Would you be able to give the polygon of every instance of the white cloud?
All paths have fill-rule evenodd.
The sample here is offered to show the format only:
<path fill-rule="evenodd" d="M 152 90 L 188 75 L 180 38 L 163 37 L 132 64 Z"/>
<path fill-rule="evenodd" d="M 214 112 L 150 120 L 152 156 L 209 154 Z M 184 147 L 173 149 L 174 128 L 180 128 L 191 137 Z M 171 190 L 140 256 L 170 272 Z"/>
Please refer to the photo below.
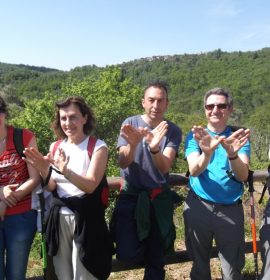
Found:
<path fill-rule="evenodd" d="M 215 2 L 216 5 L 209 11 L 210 15 L 217 17 L 234 17 L 238 15 L 242 12 L 242 9 L 237 8 L 235 2 L 230 0 L 223 0 L 221 1 Z"/>
<path fill-rule="evenodd" d="M 257 24 L 255 25 L 245 26 L 245 28 L 244 29 L 240 31 L 235 33 L 232 39 L 227 44 L 229 49 L 233 49 L 234 45 L 234 49 L 238 49 L 243 51 L 250 50 L 256 50 L 260 49 L 264 47 L 269 47 L 270 45 L 270 25 Z"/>
<path fill-rule="evenodd" d="M 249 40 L 255 38 L 253 37 L 260 38 L 270 38 L 270 24 L 257 24 L 255 25 L 247 26 L 247 28 L 248 30 L 241 35 L 241 39 L 244 40 Z"/>
<path fill-rule="evenodd" d="M 244 33 L 240 36 L 240 40 L 243 41 L 249 40 L 252 39 L 257 36 L 257 33 L 255 32 L 248 32 L 250 33 L 246 32 L 248 33 Z"/>

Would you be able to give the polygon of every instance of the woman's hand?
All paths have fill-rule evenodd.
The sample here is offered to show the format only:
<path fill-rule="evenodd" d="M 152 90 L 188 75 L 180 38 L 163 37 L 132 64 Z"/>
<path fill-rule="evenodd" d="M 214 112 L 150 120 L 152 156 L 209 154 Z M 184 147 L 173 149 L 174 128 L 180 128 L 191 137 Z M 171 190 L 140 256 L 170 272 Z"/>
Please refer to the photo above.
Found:
<path fill-rule="evenodd" d="M 63 149 L 59 148 L 59 156 L 55 159 L 54 164 L 64 176 L 67 176 L 69 172 L 68 168 L 67 167 L 69 160 L 69 156 L 66 156 L 66 154 Z"/>
<path fill-rule="evenodd" d="M 19 187 L 19 184 L 10 184 L 5 186 L 0 189 L 0 198 L 7 206 L 12 207 L 16 205 L 19 200 L 18 196 L 15 194 L 15 190 Z"/>
<path fill-rule="evenodd" d="M 43 156 L 36 148 L 30 147 L 32 148 L 26 148 L 24 151 L 25 158 L 24 159 L 27 163 L 34 167 L 42 176 L 46 177 L 46 176 L 48 173 L 49 167 L 52 161 L 49 154 L 45 156 Z"/>

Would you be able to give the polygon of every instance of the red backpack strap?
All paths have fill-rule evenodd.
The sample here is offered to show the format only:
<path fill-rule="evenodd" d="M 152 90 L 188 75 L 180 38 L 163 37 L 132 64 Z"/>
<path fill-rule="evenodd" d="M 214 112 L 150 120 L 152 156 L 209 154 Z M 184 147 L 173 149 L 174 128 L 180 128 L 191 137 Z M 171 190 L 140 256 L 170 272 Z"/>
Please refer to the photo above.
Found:
<path fill-rule="evenodd" d="M 109 187 L 106 176 L 104 175 L 103 179 L 102 180 L 103 182 L 103 186 L 101 196 L 101 200 L 102 204 L 106 209 L 109 205 Z"/>
<path fill-rule="evenodd" d="M 51 153 L 52 154 L 52 158 L 54 158 L 56 151 L 62 141 L 61 139 L 59 140 L 57 140 L 54 145 Z"/>
<path fill-rule="evenodd" d="M 87 148 L 90 159 L 93 153 L 94 148 L 97 141 L 98 140 L 94 137 L 93 136 L 89 136 L 88 144 Z M 57 149 L 62 141 L 61 139 L 60 139 L 56 141 L 53 147 L 52 152 L 51 152 L 53 157 L 54 157 Z"/>
<path fill-rule="evenodd" d="M 102 179 L 100 184 L 102 185 L 101 197 L 102 205 L 106 208 L 108 207 L 109 201 L 109 188 L 108 184 L 105 173 Z M 97 141 L 97 138 L 93 137 L 94 136 L 89 136 L 88 144 L 87 148 L 89 156 L 90 160 L 91 159 L 93 152 L 95 146 Z"/>
<path fill-rule="evenodd" d="M 88 144 L 87 148 L 89 156 L 90 160 L 91 159 L 93 152 L 93 151 L 95 147 L 96 141 L 97 143 L 97 138 L 93 137 L 94 136 L 89 136 Z"/>

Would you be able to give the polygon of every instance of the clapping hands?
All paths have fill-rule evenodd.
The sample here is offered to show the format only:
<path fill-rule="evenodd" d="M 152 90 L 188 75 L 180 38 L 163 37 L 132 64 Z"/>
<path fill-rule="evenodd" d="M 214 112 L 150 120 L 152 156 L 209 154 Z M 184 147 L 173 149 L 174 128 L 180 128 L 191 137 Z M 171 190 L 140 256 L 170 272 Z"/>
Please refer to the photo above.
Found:
<path fill-rule="evenodd" d="M 222 141 L 221 144 L 225 150 L 226 150 L 228 155 L 231 156 L 235 155 L 240 149 L 240 148 L 244 146 L 248 140 L 250 135 L 250 131 L 249 129 L 243 130 L 245 129 L 240 129 L 236 131 L 231 135 Z"/>
<path fill-rule="evenodd" d="M 162 121 L 156 128 L 151 131 L 147 131 L 147 132 L 145 135 L 145 139 L 149 146 L 150 150 L 156 150 L 159 148 L 159 144 L 161 141 L 161 140 L 166 134 L 168 130 L 168 125 L 166 121 Z"/>
<path fill-rule="evenodd" d="M 121 135 L 130 145 L 135 146 L 144 138 L 150 149 L 153 150 L 157 149 L 162 138 L 162 137 L 166 135 L 168 129 L 168 125 L 166 121 L 162 121 L 161 123 L 152 130 L 147 129 L 149 128 L 144 128 L 142 127 L 136 128 L 129 124 L 126 124 L 122 126 L 121 131 Z"/>
<path fill-rule="evenodd" d="M 221 144 L 226 151 L 229 156 L 235 155 L 240 149 L 240 148 L 244 146 L 248 140 L 250 135 L 250 131 L 249 129 L 243 130 L 245 129 L 240 129 L 234 132 L 233 134 L 226 138 L 225 136 L 221 136 L 217 135 L 214 137 L 209 134 L 206 129 L 200 126 L 194 126 L 192 127 L 193 137 L 195 138 L 199 145 L 201 150 L 206 154 L 210 154 L 216 149 L 219 144 Z"/>
<path fill-rule="evenodd" d="M 52 158 L 51 160 L 50 154 L 48 154 L 45 156 L 44 156 L 36 149 L 32 147 L 30 148 L 26 148 L 24 151 L 25 158 L 24 159 L 27 163 L 31 165 L 41 173 L 46 173 L 48 170 L 51 163 L 53 163 Z"/>
<path fill-rule="evenodd" d="M 62 174 L 65 174 L 67 170 L 67 166 L 69 162 L 70 157 L 68 156 L 66 156 L 66 154 L 63 149 L 59 148 L 59 156 L 55 159 L 54 164 L 59 170 Z"/>
<path fill-rule="evenodd" d="M 220 136 L 212 137 L 207 131 L 204 127 L 200 126 L 193 126 L 192 128 L 193 136 L 198 143 L 200 148 L 202 151 L 203 152 L 208 155 L 213 153 L 213 152 L 217 147 L 225 138 L 225 136 Z"/>

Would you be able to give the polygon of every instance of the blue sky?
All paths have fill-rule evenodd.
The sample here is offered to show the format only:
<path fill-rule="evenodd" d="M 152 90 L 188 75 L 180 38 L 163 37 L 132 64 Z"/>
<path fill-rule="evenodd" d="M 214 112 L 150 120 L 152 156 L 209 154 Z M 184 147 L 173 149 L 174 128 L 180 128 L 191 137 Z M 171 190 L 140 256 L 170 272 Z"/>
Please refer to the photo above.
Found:
<path fill-rule="evenodd" d="M 120 0 L 0 0 L 0 62 L 50 67 L 62 70 L 69 70 L 77 66 L 92 65 L 102 66 L 113 65 L 131 60 L 159 55 L 190 54 L 212 51 L 219 48 L 224 51 L 251 51 L 270 46 L 270 0 Z"/>

